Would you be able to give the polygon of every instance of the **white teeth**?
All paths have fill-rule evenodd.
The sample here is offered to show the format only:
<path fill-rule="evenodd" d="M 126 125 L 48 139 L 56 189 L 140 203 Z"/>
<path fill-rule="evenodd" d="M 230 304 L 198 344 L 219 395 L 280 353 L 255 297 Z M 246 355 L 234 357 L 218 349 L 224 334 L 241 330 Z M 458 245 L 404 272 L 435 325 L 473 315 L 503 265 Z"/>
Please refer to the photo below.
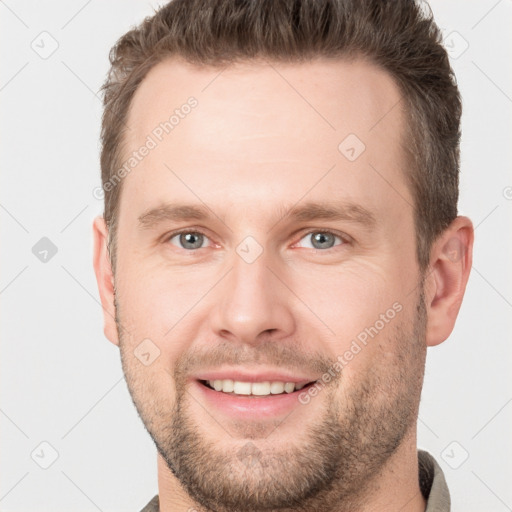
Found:
<path fill-rule="evenodd" d="M 275 394 L 279 394 L 284 392 L 285 387 L 285 383 L 281 382 L 272 382 L 270 386 L 270 393 Z"/>
<path fill-rule="evenodd" d="M 266 396 L 273 394 L 292 393 L 293 391 L 302 389 L 307 383 L 297 384 L 290 382 L 273 381 L 251 382 L 234 381 L 230 379 L 221 380 L 221 379 L 212 380 L 206 382 L 217 391 L 221 391 L 227 393 L 232 393 L 240 395 L 247 395 Z"/>
<path fill-rule="evenodd" d="M 251 393 L 251 383 L 249 382 L 245 382 L 235 381 L 234 384 L 234 388 L 233 392 L 236 394 L 246 395 L 250 395 Z"/>
<path fill-rule="evenodd" d="M 228 379 L 221 381 L 222 383 L 222 391 L 225 392 L 233 392 L 234 390 L 234 381 L 230 379 Z"/>
<path fill-rule="evenodd" d="M 295 385 L 294 383 L 286 382 L 284 388 L 285 392 L 290 393 L 292 393 L 295 389 Z"/>
<path fill-rule="evenodd" d="M 271 386 L 269 382 L 253 382 L 251 386 L 251 391 L 253 395 L 269 395 L 271 391 Z"/>

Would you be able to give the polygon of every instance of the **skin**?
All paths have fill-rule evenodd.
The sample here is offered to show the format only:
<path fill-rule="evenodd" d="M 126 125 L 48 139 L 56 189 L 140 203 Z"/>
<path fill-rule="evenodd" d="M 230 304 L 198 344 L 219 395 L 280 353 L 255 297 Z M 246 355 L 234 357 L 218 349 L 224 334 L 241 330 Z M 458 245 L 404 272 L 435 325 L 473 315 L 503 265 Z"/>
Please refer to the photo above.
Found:
<path fill-rule="evenodd" d="M 192 66 L 171 58 L 152 69 L 137 91 L 129 114 L 125 156 L 142 145 L 154 128 L 193 95 L 199 103 L 123 180 L 119 214 L 116 275 L 114 279 L 106 245 L 108 232 L 102 217 L 94 219 L 94 265 L 104 312 L 106 338 L 120 347 L 123 368 L 134 403 L 158 450 L 158 479 L 161 511 L 329 511 L 423 511 L 426 505 L 418 486 L 416 423 L 427 347 L 441 343 L 450 335 L 460 307 L 471 266 L 473 228 L 470 220 L 459 216 L 434 243 L 424 281 L 416 259 L 413 200 L 405 179 L 407 164 L 402 148 L 407 133 L 399 90 L 388 74 L 366 61 L 315 61 L 298 64 L 242 63 L 223 69 Z M 344 354 L 358 334 L 371 326 L 396 302 L 402 310 L 306 405 L 299 405 L 286 417 L 252 419 L 227 417 L 206 403 L 188 379 L 198 371 L 222 367 L 224 363 L 248 369 L 262 368 L 299 370 L 319 377 Z M 370 226 L 350 219 L 301 221 L 285 215 L 291 208 L 311 201 L 324 204 L 334 201 L 349 202 L 372 212 L 375 222 Z M 139 228 L 139 216 L 165 203 L 207 205 L 212 217 L 204 220 L 165 220 L 151 227 Z M 337 148 L 350 133 L 357 135 L 367 149 L 351 163 Z M 201 249 L 184 249 L 173 233 L 184 228 L 206 234 Z M 147 337 L 161 353 L 148 367 L 134 356 L 134 349 Z M 249 235 L 263 251 L 256 260 L 248 264 L 235 249 Z M 331 248 L 313 248 L 311 231 L 338 235 Z M 246 453 L 253 454 L 254 465 L 244 462 Z"/>

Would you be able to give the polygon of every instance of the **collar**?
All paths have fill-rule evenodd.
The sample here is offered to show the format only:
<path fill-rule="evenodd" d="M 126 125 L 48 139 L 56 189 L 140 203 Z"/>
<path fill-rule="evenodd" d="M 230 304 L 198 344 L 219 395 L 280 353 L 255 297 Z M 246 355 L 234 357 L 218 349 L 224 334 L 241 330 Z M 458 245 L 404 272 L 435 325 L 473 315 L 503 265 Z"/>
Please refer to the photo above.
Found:
<path fill-rule="evenodd" d="M 450 512 L 451 503 L 450 496 L 444 474 L 441 468 L 432 455 L 427 452 L 422 450 L 418 450 L 418 456 L 419 478 L 420 488 L 423 495 L 427 502 L 425 512 Z"/>
<path fill-rule="evenodd" d="M 427 502 L 425 512 L 450 512 L 450 496 L 446 481 L 442 470 L 432 455 L 427 452 L 422 450 L 418 450 L 419 484 L 422 493 Z M 159 496 L 155 495 L 151 500 L 140 512 L 159 512 Z"/>

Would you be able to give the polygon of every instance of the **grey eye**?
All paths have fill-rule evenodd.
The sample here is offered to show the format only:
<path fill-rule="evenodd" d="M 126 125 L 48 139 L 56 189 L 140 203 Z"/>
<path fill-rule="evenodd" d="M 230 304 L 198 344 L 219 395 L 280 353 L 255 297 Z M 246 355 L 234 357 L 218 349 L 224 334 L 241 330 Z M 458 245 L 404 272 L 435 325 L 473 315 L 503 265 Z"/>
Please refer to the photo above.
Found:
<path fill-rule="evenodd" d="M 191 250 L 201 248 L 205 242 L 206 238 L 203 234 L 196 232 L 186 232 L 173 235 L 169 240 L 172 244 L 184 249 Z M 178 242 L 174 242 L 173 239 L 178 239 Z"/>
<path fill-rule="evenodd" d="M 342 244 L 343 242 L 340 237 L 332 233 L 328 232 L 321 231 L 311 232 L 300 240 L 305 240 L 311 245 L 306 245 L 307 247 L 317 249 L 329 249 L 336 245 L 340 245 L 335 243 L 338 239 Z"/>

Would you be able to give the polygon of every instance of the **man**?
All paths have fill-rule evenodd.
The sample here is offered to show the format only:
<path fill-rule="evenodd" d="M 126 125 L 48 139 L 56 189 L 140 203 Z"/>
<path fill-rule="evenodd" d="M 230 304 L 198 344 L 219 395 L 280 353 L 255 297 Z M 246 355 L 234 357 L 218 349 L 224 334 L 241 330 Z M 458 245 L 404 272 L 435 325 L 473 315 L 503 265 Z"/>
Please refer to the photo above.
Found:
<path fill-rule="evenodd" d="M 123 368 L 134 404 L 158 450 L 158 493 L 143 510 L 240 512 L 263 511 L 448 511 L 451 503 L 442 471 L 431 455 L 416 448 L 416 425 L 427 347 L 437 345 L 450 335 L 460 307 L 471 266 L 473 228 L 470 220 L 457 214 L 461 102 L 440 34 L 430 15 L 411 0 L 379 1 L 363 0 L 173 0 L 120 39 L 111 52 L 111 71 L 106 82 L 101 161 L 106 213 L 94 221 L 94 265 L 104 312 L 106 337 L 120 348 Z"/>

